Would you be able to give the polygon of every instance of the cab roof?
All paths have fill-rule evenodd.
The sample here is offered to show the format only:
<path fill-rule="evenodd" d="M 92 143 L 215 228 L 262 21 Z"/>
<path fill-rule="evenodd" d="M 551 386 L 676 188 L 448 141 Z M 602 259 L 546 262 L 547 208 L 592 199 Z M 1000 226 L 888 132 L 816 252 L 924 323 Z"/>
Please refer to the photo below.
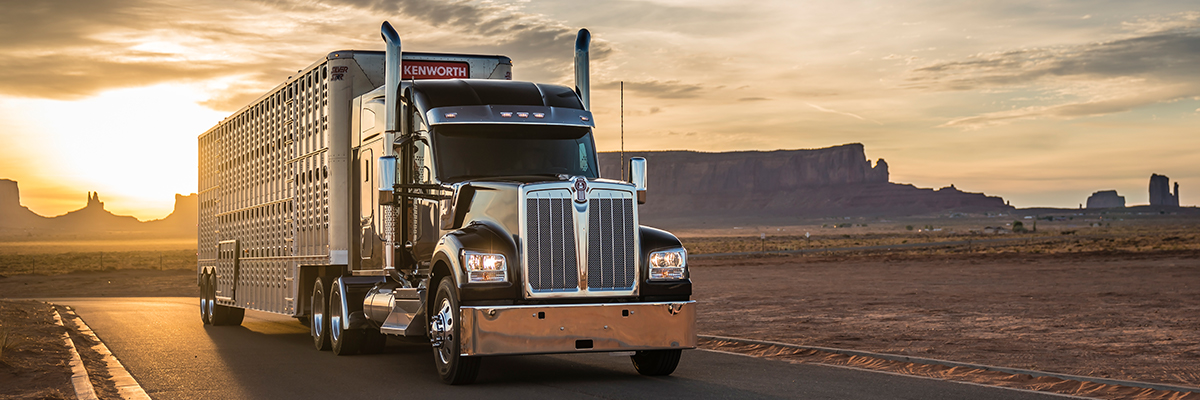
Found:
<path fill-rule="evenodd" d="M 441 79 L 437 80 L 412 80 L 413 100 L 420 109 L 429 110 L 439 107 L 455 106 L 500 105 L 559 107 L 584 110 L 579 97 L 573 90 L 565 86 L 518 81 L 473 79 Z"/>

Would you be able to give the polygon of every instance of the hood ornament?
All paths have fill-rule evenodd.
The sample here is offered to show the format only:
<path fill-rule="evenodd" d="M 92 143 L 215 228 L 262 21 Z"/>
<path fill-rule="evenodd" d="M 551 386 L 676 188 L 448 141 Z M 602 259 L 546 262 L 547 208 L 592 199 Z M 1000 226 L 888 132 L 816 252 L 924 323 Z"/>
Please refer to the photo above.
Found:
<path fill-rule="evenodd" d="M 587 196 L 588 184 L 586 178 L 578 176 L 571 179 L 573 183 L 573 188 L 575 191 L 575 197 L 574 201 L 578 203 L 585 203 L 588 201 Z"/>

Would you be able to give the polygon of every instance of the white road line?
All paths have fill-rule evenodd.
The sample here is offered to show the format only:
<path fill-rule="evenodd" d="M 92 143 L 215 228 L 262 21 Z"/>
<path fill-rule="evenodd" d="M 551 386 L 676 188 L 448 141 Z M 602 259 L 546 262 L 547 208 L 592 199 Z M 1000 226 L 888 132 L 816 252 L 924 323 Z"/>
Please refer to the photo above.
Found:
<path fill-rule="evenodd" d="M 69 349 L 71 354 L 70 366 L 73 374 L 71 378 L 72 383 L 77 399 L 82 400 L 98 400 L 97 396 L 91 383 L 86 369 L 68 332 L 64 331 L 62 335 L 65 343 Z M 54 321 L 58 325 L 66 328 L 58 312 L 52 308 Z"/>
<path fill-rule="evenodd" d="M 88 326 L 72 309 L 66 307 L 67 313 L 73 317 L 73 321 L 82 335 L 87 335 L 97 343 L 91 348 L 100 354 L 105 360 L 111 380 L 115 385 L 121 398 L 125 400 L 150 400 L 150 398 L 141 386 L 130 374 L 127 370 Z"/>

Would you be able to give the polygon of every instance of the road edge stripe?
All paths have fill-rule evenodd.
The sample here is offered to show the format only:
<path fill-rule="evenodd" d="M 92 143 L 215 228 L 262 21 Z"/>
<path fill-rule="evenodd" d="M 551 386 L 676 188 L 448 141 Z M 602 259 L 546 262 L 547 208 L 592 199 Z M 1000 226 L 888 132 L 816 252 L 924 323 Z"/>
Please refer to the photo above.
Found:
<path fill-rule="evenodd" d="M 71 307 L 65 307 L 67 313 L 73 317 L 73 321 L 80 334 L 88 336 L 97 343 L 91 348 L 97 352 L 104 358 L 110 376 L 121 398 L 125 400 L 151 400 L 149 396 L 123 365 L 82 319 Z"/>
<path fill-rule="evenodd" d="M 57 310 L 52 305 L 53 316 L 55 323 L 64 329 L 62 334 L 65 344 L 70 351 L 71 355 L 70 365 L 72 372 L 71 382 L 77 399 L 82 400 L 97 400 L 98 398 L 90 381 L 89 375 L 75 346 Z"/>
<path fill-rule="evenodd" d="M 909 356 L 816 346 L 799 345 L 787 343 L 711 335 L 697 335 L 702 339 L 727 341 L 736 343 L 775 346 L 795 349 L 815 351 L 853 356 L 868 357 L 892 361 L 951 367 L 964 367 L 1013 374 L 1024 374 L 1036 377 L 1049 377 L 1072 381 L 1143 388 L 1157 390 L 1182 392 L 1187 393 L 1200 393 L 1200 388 L 1153 383 L 1072 375 L 1014 368 L 993 366 Z"/>

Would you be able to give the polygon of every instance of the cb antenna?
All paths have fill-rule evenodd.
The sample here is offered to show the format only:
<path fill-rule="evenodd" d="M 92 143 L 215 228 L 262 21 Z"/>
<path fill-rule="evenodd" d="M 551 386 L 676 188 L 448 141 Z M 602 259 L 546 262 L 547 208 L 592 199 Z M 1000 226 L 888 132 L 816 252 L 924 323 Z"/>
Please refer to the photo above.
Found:
<path fill-rule="evenodd" d="M 620 81 L 620 136 L 621 140 L 620 155 L 621 173 L 621 177 L 624 178 L 625 176 L 624 147 L 624 133 L 623 94 L 623 81 Z"/>

